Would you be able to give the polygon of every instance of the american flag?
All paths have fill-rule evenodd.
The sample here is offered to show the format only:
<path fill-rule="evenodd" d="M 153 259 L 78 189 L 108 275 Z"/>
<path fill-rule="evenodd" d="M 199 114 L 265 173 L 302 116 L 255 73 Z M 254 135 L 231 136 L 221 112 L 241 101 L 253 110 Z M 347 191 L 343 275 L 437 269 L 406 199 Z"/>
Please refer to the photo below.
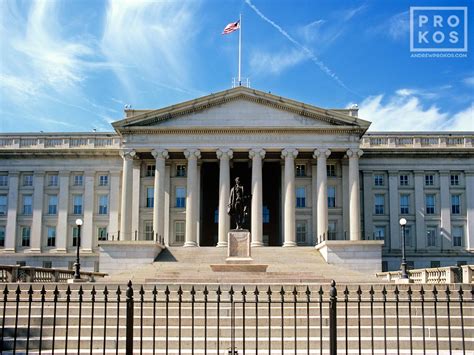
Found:
<path fill-rule="evenodd" d="M 225 34 L 229 34 L 239 29 L 240 27 L 240 20 L 232 23 L 229 23 L 224 29 L 222 33 L 223 35 Z"/>

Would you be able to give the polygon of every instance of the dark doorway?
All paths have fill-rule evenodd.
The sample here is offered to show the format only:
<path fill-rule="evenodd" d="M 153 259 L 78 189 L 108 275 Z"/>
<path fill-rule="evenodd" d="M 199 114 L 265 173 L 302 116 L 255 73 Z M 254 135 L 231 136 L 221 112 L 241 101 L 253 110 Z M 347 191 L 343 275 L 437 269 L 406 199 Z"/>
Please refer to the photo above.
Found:
<path fill-rule="evenodd" d="M 200 224 L 200 246 L 216 246 L 218 239 L 218 220 L 217 215 L 219 196 L 219 167 L 218 162 L 203 162 L 201 166 L 201 189 Z"/>
<path fill-rule="evenodd" d="M 263 167 L 263 227 L 264 240 L 268 237 L 268 241 L 265 240 L 270 246 L 282 246 L 281 235 L 281 167 L 280 162 L 264 162 Z"/>

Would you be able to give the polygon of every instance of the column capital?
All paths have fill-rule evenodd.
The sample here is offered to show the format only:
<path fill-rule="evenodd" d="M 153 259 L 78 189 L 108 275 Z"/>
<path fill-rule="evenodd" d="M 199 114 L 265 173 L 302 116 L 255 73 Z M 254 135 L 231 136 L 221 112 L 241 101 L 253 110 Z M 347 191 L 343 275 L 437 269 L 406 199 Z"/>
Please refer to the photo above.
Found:
<path fill-rule="evenodd" d="M 346 154 L 350 159 L 355 158 L 359 158 L 363 155 L 363 151 L 360 149 L 348 149 L 346 152 Z"/>
<path fill-rule="evenodd" d="M 120 151 L 120 153 L 121 157 L 125 160 L 133 160 L 136 155 L 136 154 L 135 150 L 131 149 L 124 149 Z"/>
<path fill-rule="evenodd" d="M 229 148 L 218 148 L 216 151 L 217 158 L 220 159 L 225 158 L 232 159 L 233 155 L 233 151 Z"/>
<path fill-rule="evenodd" d="M 201 153 L 199 149 L 191 148 L 189 149 L 185 149 L 184 152 L 185 157 L 189 160 L 190 159 L 198 159 L 201 157 Z"/>
<path fill-rule="evenodd" d="M 68 170 L 62 170 L 58 172 L 58 176 L 61 177 L 69 177 L 71 172 Z"/>
<path fill-rule="evenodd" d="M 281 157 L 286 159 L 287 158 L 296 158 L 299 152 L 298 151 L 296 148 L 284 148 L 281 153 Z"/>
<path fill-rule="evenodd" d="M 169 157 L 168 151 L 165 149 L 152 149 L 151 153 L 155 159 L 168 159 Z"/>
<path fill-rule="evenodd" d="M 9 171 L 8 174 L 9 177 L 18 177 L 20 174 L 20 172 L 18 171 Z"/>
<path fill-rule="evenodd" d="M 44 177 L 46 173 L 45 171 L 35 171 L 33 175 L 39 177 Z"/>
<path fill-rule="evenodd" d="M 259 156 L 263 159 L 265 156 L 266 155 L 266 151 L 264 149 L 260 148 L 253 148 L 249 150 L 249 156 L 252 160 L 255 157 Z"/>
<path fill-rule="evenodd" d="M 326 148 L 317 148 L 319 149 L 315 149 L 313 153 L 313 157 L 314 159 L 321 158 L 325 156 L 327 158 L 330 156 L 331 152 L 331 150 Z"/>

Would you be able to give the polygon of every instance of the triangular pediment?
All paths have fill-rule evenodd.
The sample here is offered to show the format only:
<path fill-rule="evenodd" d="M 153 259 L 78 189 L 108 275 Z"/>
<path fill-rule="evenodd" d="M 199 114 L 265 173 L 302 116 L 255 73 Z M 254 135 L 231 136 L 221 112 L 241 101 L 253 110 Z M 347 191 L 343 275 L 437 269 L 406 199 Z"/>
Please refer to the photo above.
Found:
<path fill-rule="evenodd" d="M 365 131 L 371 123 L 338 111 L 324 109 L 245 87 L 238 87 L 190 101 L 156 110 L 133 111 L 130 117 L 113 123 L 114 128 L 119 132 L 128 131 L 139 131 L 143 129 L 159 129 L 214 128 L 258 128 L 263 129 L 267 128 L 276 129 L 281 128 L 288 129 L 317 128 L 325 129 L 337 127 Z"/>

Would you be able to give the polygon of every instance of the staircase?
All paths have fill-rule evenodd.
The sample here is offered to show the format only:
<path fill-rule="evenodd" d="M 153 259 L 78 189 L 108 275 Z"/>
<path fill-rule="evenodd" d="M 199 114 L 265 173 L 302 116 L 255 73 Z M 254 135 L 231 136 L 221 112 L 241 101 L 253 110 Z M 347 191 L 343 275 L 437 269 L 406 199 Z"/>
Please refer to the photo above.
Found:
<path fill-rule="evenodd" d="M 227 256 L 227 248 L 205 247 L 193 248 L 171 247 L 163 251 L 154 263 L 131 270 L 116 273 L 105 279 L 109 282 L 126 282 L 130 280 L 142 283 L 156 283 L 177 284 L 181 283 L 206 284 L 269 284 L 328 283 L 333 279 L 345 283 L 352 282 L 357 283 L 378 282 L 374 275 L 369 275 L 338 266 L 327 264 L 318 251 L 313 247 L 284 248 L 280 247 L 252 248 L 252 257 L 255 263 L 268 265 L 267 272 L 261 273 L 255 272 L 251 273 L 215 272 L 211 270 L 210 264 L 224 264 Z"/>

